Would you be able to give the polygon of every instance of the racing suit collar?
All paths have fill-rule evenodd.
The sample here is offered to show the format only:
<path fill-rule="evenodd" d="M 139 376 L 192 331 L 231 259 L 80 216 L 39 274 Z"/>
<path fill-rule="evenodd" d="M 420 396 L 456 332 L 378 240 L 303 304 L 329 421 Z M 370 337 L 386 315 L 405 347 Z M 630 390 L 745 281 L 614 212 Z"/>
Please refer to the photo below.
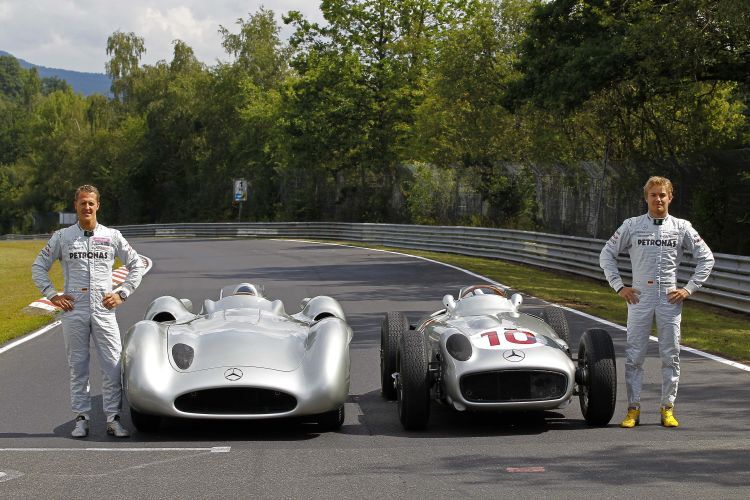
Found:
<path fill-rule="evenodd" d="M 646 215 L 653 225 L 663 225 L 665 221 L 667 221 L 670 217 L 668 213 L 664 218 L 657 218 L 653 217 L 650 213 L 647 213 Z"/>
<path fill-rule="evenodd" d="M 97 222 L 94 227 L 93 229 L 89 230 L 86 229 L 81 226 L 80 221 L 76 223 L 76 224 L 78 228 L 84 235 L 85 236 L 93 236 L 96 231 L 99 227 L 99 223 Z"/>

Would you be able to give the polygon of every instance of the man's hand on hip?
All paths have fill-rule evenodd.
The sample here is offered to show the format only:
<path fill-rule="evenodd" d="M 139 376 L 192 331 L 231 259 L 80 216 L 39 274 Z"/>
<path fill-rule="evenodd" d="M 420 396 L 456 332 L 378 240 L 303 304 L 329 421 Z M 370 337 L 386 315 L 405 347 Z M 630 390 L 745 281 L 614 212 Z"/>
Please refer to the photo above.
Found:
<path fill-rule="evenodd" d="M 628 304 L 635 304 L 639 303 L 639 296 L 641 292 L 638 289 L 630 287 L 623 287 L 618 293 L 618 295 L 625 299 Z"/>
<path fill-rule="evenodd" d="M 668 302 L 672 304 L 678 304 L 684 301 L 690 294 L 685 288 L 678 288 L 668 293 Z"/>
<path fill-rule="evenodd" d="M 74 301 L 75 299 L 71 296 L 67 294 L 63 294 L 61 295 L 57 295 L 51 298 L 50 302 L 64 311 L 70 311 L 74 309 Z"/>
<path fill-rule="evenodd" d="M 116 293 L 109 293 L 105 294 L 102 302 L 105 308 L 109 310 L 113 309 L 123 303 L 121 297 Z"/>

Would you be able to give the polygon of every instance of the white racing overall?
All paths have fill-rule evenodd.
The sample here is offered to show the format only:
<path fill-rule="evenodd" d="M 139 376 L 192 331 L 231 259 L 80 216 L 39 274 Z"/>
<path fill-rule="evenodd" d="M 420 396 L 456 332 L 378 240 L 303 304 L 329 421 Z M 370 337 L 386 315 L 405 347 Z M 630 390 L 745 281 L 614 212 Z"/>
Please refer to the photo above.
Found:
<path fill-rule="evenodd" d="M 112 292 L 112 267 L 116 256 L 128 267 L 129 273 L 121 288 L 128 296 L 136 289 L 142 279 L 143 267 L 141 259 L 118 231 L 98 224 L 93 231 L 85 231 L 76 224 L 55 232 L 47 244 L 40 252 L 32 266 L 32 278 L 45 297 L 51 300 L 57 293 L 47 273 L 56 259 L 61 261 L 66 293 L 74 298 L 74 310 L 62 312 L 62 325 L 70 373 L 71 406 L 74 413 L 88 416 L 91 409 L 91 402 L 89 386 L 90 342 L 92 338 L 102 371 L 103 409 L 109 422 L 121 411 L 122 393 L 120 366 L 121 340 L 114 310 L 107 310 L 102 303 L 105 294 Z"/>
<path fill-rule="evenodd" d="M 711 250 L 688 221 L 669 216 L 663 219 L 654 219 L 647 214 L 627 219 L 607 242 L 600 254 L 600 264 L 611 287 L 618 292 L 625 286 L 620 275 L 617 262 L 618 254 L 627 251 L 630 256 L 633 273 L 632 287 L 640 291 L 639 302 L 635 304 L 628 304 L 627 339 L 625 374 L 629 406 L 639 408 L 643 376 L 643 363 L 645 359 L 649 337 L 655 319 L 659 343 L 659 349 L 662 365 L 662 383 L 661 406 L 673 405 L 677 394 L 680 371 L 680 327 L 682 304 L 669 304 L 667 294 L 677 287 L 677 271 L 685 249 L 692 253 L 696 262 L 695 270 L 684 288 L 692 294 L 704 283 L 713 268 L 714 258 Z"/>

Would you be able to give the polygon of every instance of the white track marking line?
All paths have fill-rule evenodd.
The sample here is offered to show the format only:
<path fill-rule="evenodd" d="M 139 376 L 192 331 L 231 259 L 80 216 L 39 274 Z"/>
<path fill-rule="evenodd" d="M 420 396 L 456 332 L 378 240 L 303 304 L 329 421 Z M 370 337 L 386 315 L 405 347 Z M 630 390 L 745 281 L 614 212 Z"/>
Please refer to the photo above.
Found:
<path fill-rule="evenodd" d="M 750 366 L 730 360 L 693 348 L 687 346 L 681 345 L 679 350 L 689 352 L 726 365 L 745 371 L 750 372 Z M 563 306 L 558 306 L 568 311 L 590 319 L 594 320 L 626 333 L 626 327 L 616 324 L 604 319 L 596 317 L 580 311 Z M 649 339 L 655 342 L 658 342 L 658 337 L 653 336 L 649 336 Z"/>
<path fill-rule="evenodd" d="M 4 353 L 12 348 L 31 340 L 45 333 L 61 324 L 61 320 L 57 320 L 45 326 L 40 329 L 30 333 L 25 336 L 10 343 L 0 349 L 0 354 Z M 145 264 L 144 276 L 153 266 L 153 262 L 150 258 L 140 255 Z"/>
<path fill-rule="evenodd" d="M 0 483 L 12 480 L 20 477 L 24 475 L 23 473 L 16 471 L 8 469 L 4 471 L 0 471 Z"/>
<path fill-rule="evenodd" d="M 546 472 L 545 467 L 541 466 L 525 466 L 521 467 L 505 467 L 505 471 L 509 473 L 541 473 Z"/>
<path fill-rule="evenodd" d="M 399 252 L 359 246 L 316 241 L 312 240 L 282 239 L 273 239 L 273 241 L 288 241 L 329 245 L 374 251 L 415 258 L 437 264 L 454 269 L 483 280 L 491 284 L 497 285 L 507 289 L 511 287 L 497 282 L 491 279 L 456 266 L 424 257 Z M 750 366 L 730 360 L 693 348 L 681 345 L 680 349 L 735 368 L 745 371 L 750 372 Z M 564 306 L 552 304 L 567 311 L 603 324 L 619 330 L 625 332 L 626 328 L 622 326 L 601 318 Z M 650 336 L 650 340 L 654 341 L 658 341 L 658 337 Z M 528 297 L 537 298 L 530 295 Z"/>
<path fill-rule="evenodd" d="M 232 450 L 230 446 L 224 447 L 142 447 L 138 448 L 132 447 L 110 448 L 99 447 L 77 448 L 0 448 L 0 452 L 79 452 L 83 451 L 88 452 L 184 452 L 207 451 L 213 453 L 228 453 Z"/>
<path fill-rule="evenodd" d="M 0 348 L 0 354 L 4 353 L 12 348 L 35 338 L 53 329 L 62 323 L 58 320 L 44 327 L 21 338 L 10 343 L 4 347 Z"/>

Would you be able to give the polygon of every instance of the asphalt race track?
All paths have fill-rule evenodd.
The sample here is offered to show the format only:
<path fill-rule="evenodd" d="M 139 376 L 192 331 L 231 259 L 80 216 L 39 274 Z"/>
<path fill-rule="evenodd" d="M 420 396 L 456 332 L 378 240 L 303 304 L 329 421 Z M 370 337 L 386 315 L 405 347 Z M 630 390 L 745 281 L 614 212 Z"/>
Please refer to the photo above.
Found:
<path fill-rule="evenodd" d="M 612 423 L 606 428 L 589 428 L 582 419 L 577 399 L 564 410 L 536 415 L 462 414 L 433 404 L 429 428 L 426 432 L 406 433 L 399 424 L 395 404 L 379 397 L 379 326 L 384 311 L 405 310 L 413 320 L 440 307 L 441 297 L 477 280 L 463 272 L 414 258 L 369 250 L 290 241 L 254 240 L 137 239 L 130 241 L 139 252 L 153 259 L 153 267 L 134 296 L 117 313 L 123 331 L 139 319 L 149 302 L 160 295 L 187 297 L 199 308 L 203 298 L 216 298 L 222 286 L 247 280 L 264 285 L 267 296 L 284 300 L 287 312 L 295 313 L 302 298 L 322 294 L 334 296 L 341 302 L 353 328 L 351 391 L 342 432 L 318 434 L 314 425 L 265 422 L 168 421 L 158 435 L 137 434 L 126 440 L 107 437 L 104 430 L 98 367 L 92 369 L 93 420 L 90 438 L 76 441 L 68 436 L 73 423 L 69 409 L 68 376 L 60 327 L 0 355 L 0 498 L 373 498 L 541 498 L 643 498 L 653 496 L 715 498 L 747 498 L 750 485 L 750 373 L 684 351 L 682 358 L 682 377 L 676 413 L 682 426 L 677 430 L 660 427 L 658 411 L 661 376 L 656 343 L 651 342 L 647 364 L 641 426 L 627 431 L 616 426 L 627 408 L 623 373 L 624 333 L 611 328 L 618 356 L 618 407 Z M 596 323 L 568 312 L 574 353 L 582 332 Z M 132 428 L 127 410 L 122 421 Z"/>

